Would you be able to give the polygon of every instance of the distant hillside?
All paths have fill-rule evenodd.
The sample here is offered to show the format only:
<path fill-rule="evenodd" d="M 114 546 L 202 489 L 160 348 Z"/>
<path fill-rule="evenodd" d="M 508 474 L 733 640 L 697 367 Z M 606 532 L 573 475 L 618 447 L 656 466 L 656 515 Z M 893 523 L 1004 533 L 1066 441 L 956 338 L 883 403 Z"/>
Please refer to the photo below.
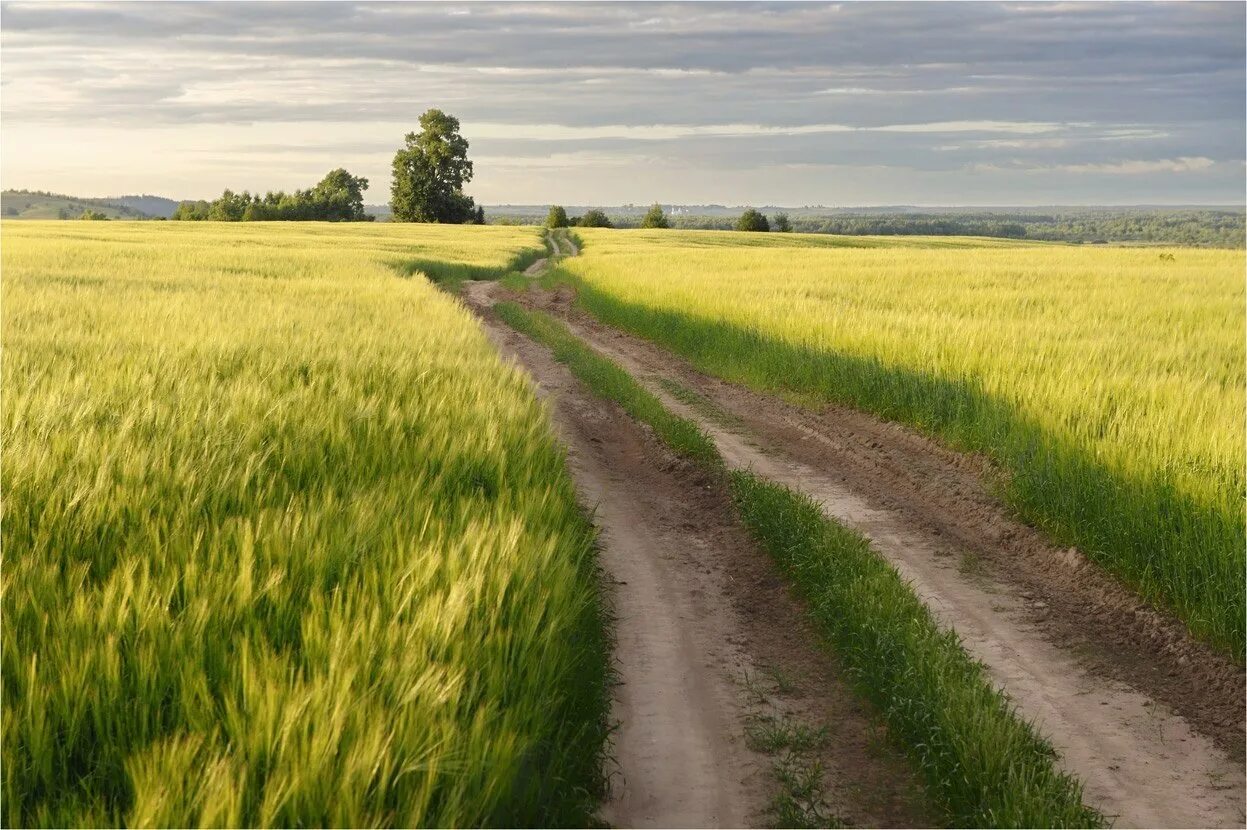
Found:
<path fill-rule="evenodd" d="M 102 213 L 109 219 L 141 219 L 152 218 L 148 214 L 134 207 L 109 199 L 85 198 L 39 191 L 5 190 L 0 193 L 0 213 L 6 219 L 78 219 L 87 209 Z M 152 197 L 127 197 L 132 198 L 156 198 Z"/>
<path fill-rule="evenodd" d="M 142 195 L 128 195 L 116 197 L 108 197 L 105 201 L 117 205 L 125 206 L 141 212 L 152 217 L 170 218 L 180 201 L 152 195 L 144 194 Z"/>

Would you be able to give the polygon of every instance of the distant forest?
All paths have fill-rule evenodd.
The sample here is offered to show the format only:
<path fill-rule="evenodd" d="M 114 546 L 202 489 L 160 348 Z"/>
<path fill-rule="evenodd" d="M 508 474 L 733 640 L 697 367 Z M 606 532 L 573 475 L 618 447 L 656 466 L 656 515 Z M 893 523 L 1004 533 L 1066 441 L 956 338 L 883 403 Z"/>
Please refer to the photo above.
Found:
<path fill-rule="evenodd" d="M 963 235 L 1093 244 L 1126 243 L 1243 248 L 1247 227 L 1244 208 L 1200 208 L 1130 207 L 1013 209 L 793 208 L 766 207 L 761 210 L 772 218 L 786 212 L 794 232 L 858 235 Z M 97 211 L 111 219 L 151 219 L 175 214 L 181 219 L 234 219 L 291 216 L 310 218 L 389 221 L 389 205 L 363 205 L 361 179 L 336 170 L 311 191 L 257 195 L 227 191 L 219 200 L 181 203 L 155 196 L 129 196 L 100 199 L 24 190 L 4 190 L 0 209 L 8 219 L 79 219 L 86 211 Z M 666 206 L 669 225 L 674 228 L 733 229 L 742 209 L 716 205 Z M 489 207 L 487 221 L 492 224 L 544 224 L 548 205 L 504 205 Z M 647 206 L 626 205 L 599 209 L 616 228 L 635 228 L 641 225 Z M 568 210 L 583 214 L 592 208 L 568 205 Z"/>
<path fill-rule="evenodd" d="M 1244 247 L 1247 230 L 1247 218 L 1243 209 L 1197 208 L 1081 208 L 1040 212 L 979 210 L 924 212 L 827 210 L 820 214 L 817 208 L 788 209 L 764 208 L 771 218 L 786 213 L 793 232 L 851 235 L 924 235 L 974 236 L 1066 242 L 1083 244 L 1140 243 L 1211 247 Z M 706 214 L 697 213 L 698 207 L 672 206 L 667 215 L 671 228 L 729 230 L 735 228 L 740 210 L 711 206 Z M 491 223 L 541 224 L 546 218 L 544 209 L 505 206 L 490 208 Z M 616 228 L 640 228 L 644 210 L 625 206 L 603 209 Z"/>

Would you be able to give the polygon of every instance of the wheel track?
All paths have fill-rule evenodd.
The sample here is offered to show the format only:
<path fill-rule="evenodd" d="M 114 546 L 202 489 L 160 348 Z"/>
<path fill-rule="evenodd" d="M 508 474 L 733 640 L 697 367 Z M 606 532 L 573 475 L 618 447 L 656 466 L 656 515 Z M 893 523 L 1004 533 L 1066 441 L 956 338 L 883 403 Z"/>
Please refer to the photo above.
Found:
<path fill-rule="evenodd" d="M 1177 632 L 1165 632 L 1184 646 L 1167 655 L 1172 665 L 1191 668 L 1188 653 L 1206 662 L 1217 688 L 1205 689 L 1212 714 L 1198 730 L 1144 682 L 1137 686 L 1101 672 L 1106 663 L 1086 657 L 1096 631 L 1077 639 L 1049 623 L 1054 610 L 1025 587 L 1003 577 L 998 568 L 965 567 L 964 547 L 1007 553 L 1011 537 L 1028 531 L 1007 520 L 998 520 L 990 538 L 968 539 L 965 527 L 948 527 L 908 515 L 861 483 L 879 470 L 853 466 L 833 450 L 839 436 L 822 435 L 788 407 L 703 376 L 652 344 L 603 325 L 572 309 L 568 293 L 545 296 L 544 308 L 561 314 L 575 334 L 625 367 L 673 411 L 698 423 L 715 441 L 730 466 L 749 469 L 815 497 L 829 516 L 862 532 L 907 580 L 942 623 L 958 631 L 969 653 L 984 663 L 993 679 L 1057 747 L 1065 767 L 1085 781 L 1088 801 L 1125 827 L 1235 827 L 1244 825 L 1244 772 L 1241 760 L 1242 728 L 1224 713 L 1242 679 L 1233 666 Z M 882 425 L 858 413 L 845 414 L 872 447 L 927 441 L 892 425 Z M 660 377 L 675 379 L 708 396 L 730 419 L 715 419 L 673 397 L 659 382 Z M 1112 582 L 1070 550 L 1061 554 L 1062 566 L 1091 582 Z M 910 454 L 924 476 L 943 472 L 938 454 Z M 983 474 L 982 463 L 944 456 L 970 478 Z M 749 429 L 778 411 L 790 419 L 783 429 Z M 1142 627 L 1166 627 L 1160 614 L 1142 612 Z M 809 443 L 821 444 L 823 452 L 811 452 Z M 793 423 L 805 427 L 794 435 Z"/>
<path fill-rule="evenodd" d="M 595 399 L 546 350 L 494 320 L 489 310 L 500 287 L 493 282 L 464 282 L 465 299 L 481 316 L 497 348 L 529 371 L 551 408 L 582 503 L 591 508 L 600 533 L 600 556 L 615 617 L 617 668 L 621 678 L 612 712 L 619 724 L 613 740 L 612 790 L 602 817 L 619 826 L 756 826 L 768 820 L 764 809 L 774 787 L 768 770 L 773 760 L 748 748 L 743 735 L 756 706 L 757 679 L 771 669 L 785 677 L 785 693 L 772 689 L 766 706 L 807 723 L 828 726 L 832 738 L 821 754 L 829 809 L 841 821 L 869 826 L 930 826 L 921 783 L 898 750 L 881 739 L 875 720 L 845 682 L 771 562 L 741 526 L 726 495 L 695 468 L 675 458 L 616 405 Z M 755 691 L 749 693 L 741 683 L 748 679 Z"/>

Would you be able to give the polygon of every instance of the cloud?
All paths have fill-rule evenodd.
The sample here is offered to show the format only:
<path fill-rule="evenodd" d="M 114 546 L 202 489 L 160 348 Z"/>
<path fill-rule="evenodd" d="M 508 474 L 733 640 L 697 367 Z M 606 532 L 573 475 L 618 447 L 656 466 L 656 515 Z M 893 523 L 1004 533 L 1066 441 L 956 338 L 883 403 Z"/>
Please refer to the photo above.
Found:
<path fill-rule="evenodd" d="M 1108 163 L 1088 164 L 1073 164 L 1059 165 L 1053 168 L 1062 172 L 1077 173 L 1089 173 L 1123 175 L 1135 175 L 1153 173 L 1177 173 L 1206 170 L 1216 164 L 1215 160 L 1205 157 L 1181 157 L 1172 159 L 1140 160 L 1132 160 Z"/>
<path fill-rule="evenodd" d="M 293 186 L 287 178 L 350 161 L 375 181 L 386 181 L 389 151 L 428 106 L 440 106 L 460 117 L 476 154 L 497 164 L 478 163 L 478 186 L 490 193 L 538 186 L 502 159 L 541 159 L 544 172 L 569 153 L 583 201 L 610 185 L 622 200 L 645 200 L 656 158 L 688 172 L 686 186 L 764 188 L 763 169 L 835 169 L 824 200 L 876 201 L 846 170 L 895 169 L 950 176 L 949 199 L 961 198 L 956 178 L 975 165 L 984 181 L 995 175 L 1004 202 L 1018 166 L 1120 173 L 1070 195 L 1096 202 L 1133 197 L 1117 182 L 1146 182 L 1158 201 L 1183 181 L 1199 181 L 1218 202 L 1243 189 L 1241 178 L 1212 176 L 1243 157 L 1245 76 L 1243 4 L 751 3 L 180 3 L 2 3 L 0 70 L 4 175 L 9 181 L 86 190 L 167 190 L 143 157 L 169 156 L 163 177 L 208 195 L 226 186 Z M 590 158 L 616 170 L 634 164 L 632 179 L 597 177 Z M 61 173 L 64 147 L 73 147 L 83 163 Z M 294 144 L 288 164 L 274 164 L 284 140 Z M 188 166 L 207 156 L 217 160 L 209 174 Z M 131 148 L 144 148 L 135 167 L 121 165 Z M 233 159 L 236 170 L 229 182 L 219 178 Z M 1197 159 L 1211 159 L 1215 168 L 1188 167 Z M 807 182 L 782 185 L 805 194 Z M 739 201 L 764 201 L 744 191 Z"/>
<path fill-rule="evenodd" d="M 1210 170 L 1219 164 L 1214 160 L 1206 157 L 1180 157 L 1167 159 L 1148 159 L 1122 160 L 1097 163 L 1037 164 L 1021 161 L 978 163 L 969 165 L 968 169 L 977 173 L 993 173 L 1022 172 L 1030 174 L 1069 173 L 1074 174 L 1102 174 L 1118 176 L 1136 176 L 1154 174 L 1166 174 L 1185 173 Z"/>
<path fill-rule="evenodd" d="M 982 120 L 976 121 L 949 121 L 909 124 L 900 124 L 869 128 L 881 132 L 916 133 L 950 133 L 973 132 L 1000 133 L 1020 133 L 1025 134 L 1054 132 L 1062 129 L 1062 124 L 1039 122 L 1017 122 Z"/>

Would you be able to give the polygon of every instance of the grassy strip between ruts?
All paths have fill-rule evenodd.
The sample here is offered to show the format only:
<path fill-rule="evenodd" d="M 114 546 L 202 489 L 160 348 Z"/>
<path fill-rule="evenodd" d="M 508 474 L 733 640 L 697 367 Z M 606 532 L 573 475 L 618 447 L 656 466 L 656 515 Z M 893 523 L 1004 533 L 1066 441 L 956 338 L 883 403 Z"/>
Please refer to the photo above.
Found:
<path fill-rule="evenodd" d="M 902 578 L 858 534 L 827 518 L 816 504 L 803 495 L 744 471 L 726 473 L 727 484 L 743 521 L 806 597 L 813 620 L 835 649 L 860 692 L 874 703 L 891 732 L 922 770 L 949 823 L 955 826 L 1102 826 L 1103 816 L 1083 804 L 1080 782 L 1057 768 L 1054 750 L 991 684 L 980 664 L 967 655 L 954 632 L 942 630 Z M 597 395 L 619 402 L 633 417 L 649 425 L 673 451 L 719 474 L 726 468 L 713 443 L 695 423 L 673 415 L 619 365 L 598 354 L 549 315 L 504 302 L 495 308 L 499 316 L 514 328 L 544 343 Z"/>
<path fill-rule="evenodd" d="M 566 365 L 597 395 L 618 402 L 630 416 L 652 427 L 660 439 L 679 455 L 689 458 L 708 468 L 721 469 L 723 463 L 712 441 L 693 423 L 670 413 L 656 397 L 641 387 L 626 370 L 587 347 L 561 323 L 544 313 L 526 310 L 513 303 L 502 303 L 495 306 L 496 313 L 513 328 L 548 345 L 553 351 L 555 358 Z"/>

